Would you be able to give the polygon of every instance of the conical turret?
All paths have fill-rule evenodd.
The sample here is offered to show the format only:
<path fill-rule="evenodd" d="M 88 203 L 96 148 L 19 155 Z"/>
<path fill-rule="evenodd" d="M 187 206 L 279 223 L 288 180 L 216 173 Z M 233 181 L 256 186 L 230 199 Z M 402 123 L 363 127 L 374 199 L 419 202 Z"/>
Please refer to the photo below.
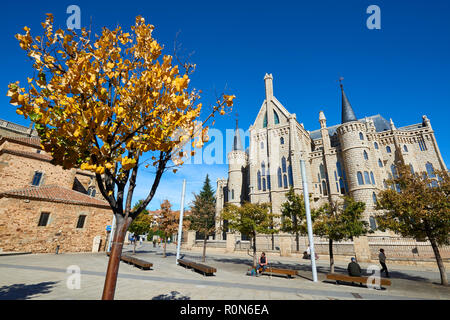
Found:
<path fill-rule="evenodd" d="M 235 151 L 240 150 L 238 151 L 243 151 L 243 148 L 240 135 L 240 131 L 238 125 L 238 119 L 236 119 L 236 126 L 234 138 L 233 149 L 231 150 Z"/>
<path fill-rule="evenodd" d="M 352 121 L 356 121 L 357 119 L 354 112 L 352 107 L 344 91 L 343 87 L 342 82 L 341 83 L 342 77 L 340 80 L 340 84 L 342 95 L 342 124 L 348 122 Z"/>

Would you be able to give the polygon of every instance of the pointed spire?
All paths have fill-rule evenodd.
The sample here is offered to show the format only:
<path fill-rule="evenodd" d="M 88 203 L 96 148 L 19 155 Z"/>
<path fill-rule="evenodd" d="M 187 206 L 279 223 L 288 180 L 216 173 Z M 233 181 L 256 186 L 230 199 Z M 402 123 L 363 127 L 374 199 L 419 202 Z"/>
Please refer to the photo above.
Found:
<path fill-rule="evenodd" d="M 266 72 L 264 79 L 265 83 L 266 99 L 268 102 L 273 96 L 273 78 L 272 74 L 267 74 Z"/>
<path fill-rule="evenodd" d="M 343 78 L 342 77 L 339 79 L 342 95 L 342 121 L 340 122 L 344 123 L 352 121 L 357 121 L 355 114 L 351 105 L 347 98 L 343 88 L 342 82 Z"/>
<path fill-rule="evenodd" d="M 241 142 L 240 131 L 238 126 L 238 122 L 237 113 L 236 116 L 236 126 L 234 139 L 233 148 L 232 150 L 235 151 L 240 150 L 238 151 L 243 151 L 243 147 Z"/>
<path fill-rule="evenodd" d="M 321 126 L 321 128 L 325 128 L 326 126 L 326 118 L 323 111 L 320 111 L 319 114 L 319 122 Z"/>
<path fill-rule="evenodd" d="M 390 124 L 391 130 L 396 130 L 396 128 L 392 119 L 391 117 L 390 120 Z"/>

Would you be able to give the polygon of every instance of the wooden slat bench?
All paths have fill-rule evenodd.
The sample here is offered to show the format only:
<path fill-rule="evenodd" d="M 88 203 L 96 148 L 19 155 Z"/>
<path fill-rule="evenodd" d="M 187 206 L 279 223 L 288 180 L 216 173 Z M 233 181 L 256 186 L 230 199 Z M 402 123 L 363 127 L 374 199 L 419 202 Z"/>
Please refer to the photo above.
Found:
<path fill-rule="evenodd" d="M 133 258 L 129 256 L 125 255 L 122 255 L 121 257 L 121 261 L 122 261 L 128 264 L 132 264 L 132 260 Z"/>
<path fill-rule="evenodd" d="M 216 268 L 212 267 L 202 264 L 192 261 L 184 259 L 177 259 L 178 263 L 186 268 L 191 268 L 197 271 L 199 271 L 203 273 L 205 275 L 212 275 L 216 272 L 217 272 Z"/>
<path fill-rule="evenodd" d="M 356 277 L 343 274 L 329 273 L 331 274 L 327 274 L 326 278 L 331 280 L 335 280 L 337 285 L 340 281 L 345 282 L 358 283 L 367 285 L 367 281 L 369 277 L 362 276 Z M 387 279 L 383 278 L 380 277 L 380 281 L 379 283 L 381 288 L 384 284 L 385 286 L 389 286 L 391 285 L 391 281 Z"/>
<path fill-rule="evenodd" d="M 153 265 L 153 264 L 147 261 L 134 257 L 133 257 L 126 255 L 122 255 L 120 260 L 128 264 L 132 264 L 137 267 L 138 267 L 143 270 L 150 270 Z M 110 256 L 110 254 L 108 251 L 107 256 Z"/>
<path fill-rule="evenodd" d="M 293 278 L 295 276 L 297 276 L 297 270 L 291 269 L 276 268 L 272 267 L 267 267 L 264 272 L 261 273 L 264 274 L 271 274 L 269 275 L 275 274 L 279 274 L 286 275 L 288 279 L 289 278 Z M 260 268 L 259 271 L 260 272 L 264 269 Z"/>
<path fill-rule="evenodd" d="M 132 258 L 131 263 L 132 261 L 132 264 L 138 267 L 143 270 L 150 270 L 153 265 L 152 263 L 145 261 L 141 259 L 136 258 Z"/>

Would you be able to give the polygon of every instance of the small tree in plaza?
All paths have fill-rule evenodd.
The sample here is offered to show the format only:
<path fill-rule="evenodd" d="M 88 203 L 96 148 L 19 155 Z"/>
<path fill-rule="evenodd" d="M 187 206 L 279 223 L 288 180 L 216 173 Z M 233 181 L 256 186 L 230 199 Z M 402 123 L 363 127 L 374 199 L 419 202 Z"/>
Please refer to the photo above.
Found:
<path fill-rule="evenodd" d="M 136 235 L 142 235 L 151 231 L 152 229 L 153 219 L 149 214 L 148 210 L 144 209 L 131 223 L 128 229 L 128 230 Z M 143 200 L 139 200 L 138 203 L 135 204 L 134 209 L 135 209 L 139 206 L 140 206 Z M 136 246 L 136 240 L 134 243 L 133 251 L 135 254 Z"/>
<path fill-rule="evenodd" d="M 34 123 L 44 150 L 52 156 L 52 164 L 61 165 L 64 169 L 79 168 L 93 172 L 102 195 L 109 204 L 116 218 L 116 225 L 112 248 L 106 274 L 102 299 L 113 299 L 116 285 L 121 252 L 127 230 L 132 221 L 144 210 L 154 197 L 164 172 L 172 165 L 181 165 L 187 155 L 185 145 L 193 141 L 193 148 L 201 148 L 208 139 L 205 123 L 217 113 L 223 114 L 232 106 L 234 95 L 222 95 L 203 122 L 199 121 L 202 108 L 198 91 L 189 87 L 190 77 L 196 66 L 188 63 L 174 64 L 172 55 L 162 55 L 163 48 L 153 36 L 154 25 L 146 24 L 144 18 L 138 16 L 130 32 L 126 32 L 119 26 L 112 31 L 105 26 L 97 37 L 83 27 L 79 35 L 73 30 L 54 29 L 52 15 L 47 13 L 42 35 L 33 37 L 28 27 L 24 28 L 25 34 L 16 34 L 20 46 L 32 60 L 34 71 L 26 87 L 21 87 L 18 82 L 9 84 L 8 96 L 12 105 L 17 106 L 16 112 Z M 135 208 L 131 207 L 139 169 L 144 165 L 155 168 L 155 177 L 146 198 Z M 149 159 L 143 159 L 144 153 Z"/>
<path fill-rule="evenodd" d="M 412 173 L 410 167 L 400 163 L 396 168 L 397 172 L 393 179 L 386 181 L 393 189 L 382 190 L 378 195 L 377 208 L 381 212 L 377 217 L 378 228 L 383 231 L 390 230 L 405 237 L 413 238 L 419 241 L 429 240 L 439 269 L 442 285 L 448 285 L 448 281 L 445 267 L 440 254 L 439 247 L 450 243 L 450 178 L 448 172 L 444 171 L 436 171 L 430 170 L 430 172 Z"/>
<path fill-rule="evenodd" d="M 203 249 L 202 261 L 205 261 L 206 251 L 206 247 L 208 236 L 215 231 L 215 207 L 216 201 L 214 196 L 214 192 L 211 186 L 209 176 L 207 175 L 201 192 L 197 195 L 194 194 L 195 199 L 192 203 L 191 210 L 191 215 L 187 218 L 191 223 L 190 228 L 202 234 L 204 238 Z"/>
<path fill-rule="evenodd" d="M 174 234 L 178 232 L 179 224 L 180 213 L 172 210 L 171 209 L 172 206 L 168 200 L 164 200 L 159 211 L 159 213 L 156 218 L 154 230 L 159 231 L 163 238 L 164 243 L 163 248 L 164 248 L 163 255 L 164 259 L 166 257 L 166 253 L 167 239 Z M 190 221 L 183 219 L 183 230 L 187 230 L 190 225 Z"/>
<path fill-rule="evenodd" d="M 228 226 L 230 230 L 238 231 L 243 235 L 248 236 L 253 242 L 253 266 L 255 267 L 257 263 L 256 248 L 256 238 L 257 234 L 270 234 L 278 231 L 277 227 L 274 224 L 274 220 L 279 216 L 271 212 L 271 206 L 268 202 L 262 204 L 245 202 L 241 207 L 231 204 L 227 204 L 222 211 L 222 219 L 228 221 Z"/>
<path fill-rule="evenodd" d="M 330 273 L 334 273 L 334 265 L 333 242 L 346 240 L 365 235 L 366 234 L 371 231 L 368 226 L 368 223 L 362 220 L 362 215 L 365 209 L 365 203 L 356 201 L 350 197 L 344 197 L 344 201 L 334 201 L 325 204 L 316 210 L 314 210 L 316 217 L 313 226 L 314 234 L 329 240 Z"/>
<path fill-rule="evenodd" d="M 303 195 L 299 195 L 295 193 L 295 192 L 292 186 L 286 194 L 286 202 L 283 203 L 281 207 L 282 219 L 281 230 L 285 232 L 291 233 L 295 235 L 296 245 L 296 251 L 299 251 L 299 235 L 307 234 L 306 217 L 305 204 L 303 199 Z"/>

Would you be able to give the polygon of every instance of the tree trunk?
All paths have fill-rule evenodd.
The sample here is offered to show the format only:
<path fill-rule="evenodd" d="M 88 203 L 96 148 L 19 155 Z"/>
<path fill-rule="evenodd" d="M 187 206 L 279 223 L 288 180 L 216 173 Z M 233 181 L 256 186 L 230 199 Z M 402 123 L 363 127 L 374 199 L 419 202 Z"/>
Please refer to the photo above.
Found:
<path fill-rule="evenodd" d="M 296 232 L 296 251 L 299 252 L 299 234 L 300 233 Z"/>
<path fill-rule="evenodd" d="M 133 250 L 133 254 L 135 254 L 136 250 L 136 237 L 134 237 L 134 243 Z"/>
<path fill-rule="evenodd" d="M 257 259 L 256 254 L 256 234 L 254 234 L 253 237 L 253 267 L 256 267 L 257 263 L 256 264 Z"/>
<path fill-rule="evenodd" d="M 445 267 L 443 263 L 442 258 L 440 254 L 438 246 L 435 240 L 429 237 L 430 242 L 433 249 L 434 253 L 436 259 L 440 274 L 441 280 L 441 285 L 445 285 L 446 286 L 448 285 L 448 281 L 446 272 Z"/>
<path fill-rule="evenodd" d="M 163 258 L 166 258 L 166 250 L 167 238 L 165 235 L 164 239 L 163 250 L 164 248 L 163 253 L 164 251 L 163 255 Z"/>
<path fill-rule="evenodd" d="M 202 261 L 205 262 L 206 253 L 207 237 L 208 236 L 206 232 L 204 235 L 204 239 L 203 252 Z"/>
<path fill-rule="evenodd" d="M 334 273 L 334 262 L 333 245 L 333 240 L 331 239 L 329 239 L 329 249 L 330 265 L 330 273 Z"/>
<path fill-rule="evenodd" d="M 118 273 L 123 246 L 123 245 L 128 227 L 131 222 L 130 218 L 128 222 L 121 217 L 116 217 L 116 230 L 114 234 L 113 241 L 111 249 L 110 256 L 108 263 L 103 292 L 102 296 L 102 300 L 113 300 L 114 298 L 115 291 Z"/>

